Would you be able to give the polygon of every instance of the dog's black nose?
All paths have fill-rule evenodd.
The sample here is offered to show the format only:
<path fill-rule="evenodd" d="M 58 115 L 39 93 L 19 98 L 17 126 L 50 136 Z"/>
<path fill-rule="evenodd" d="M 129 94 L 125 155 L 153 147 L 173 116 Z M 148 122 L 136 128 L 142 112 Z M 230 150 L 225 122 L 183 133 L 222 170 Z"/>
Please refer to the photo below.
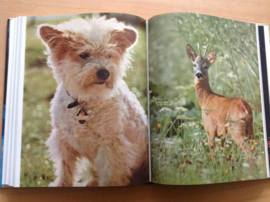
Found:
<path fill-rule="evenodd" d="M 202 73 L 196 73 L 196 75 L 195 76 L 199 79 L 203 77 Z"/>
<path fill-rule="evenodd" d="M 105 80 L 110 76 L 110 72 L 106 69 L 100 69 L 97 73 L 98 78 L 103 79 L 101 80 Z"/>

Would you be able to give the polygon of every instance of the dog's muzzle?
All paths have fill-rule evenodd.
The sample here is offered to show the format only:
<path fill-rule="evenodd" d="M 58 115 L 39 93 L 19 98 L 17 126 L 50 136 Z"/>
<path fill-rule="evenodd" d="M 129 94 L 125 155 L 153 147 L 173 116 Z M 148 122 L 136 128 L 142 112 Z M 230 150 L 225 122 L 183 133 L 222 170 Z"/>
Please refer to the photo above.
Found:
<path fill-rule="evenodd" d="M 110 74 L 110 72 L 106 69 L 100 69 L 97 73 L 97 77 L 100 79 L 105 80 L 109 78 Z"/>

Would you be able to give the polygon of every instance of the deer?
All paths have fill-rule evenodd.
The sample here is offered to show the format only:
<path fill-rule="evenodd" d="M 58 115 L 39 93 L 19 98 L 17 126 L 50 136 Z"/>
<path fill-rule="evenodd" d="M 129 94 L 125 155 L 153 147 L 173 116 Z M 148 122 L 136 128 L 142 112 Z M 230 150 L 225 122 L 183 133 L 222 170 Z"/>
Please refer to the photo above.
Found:
<path fill-rule="evenodd" d="M 186 47 L 187 55 L 193 64 L 194 75 L 194 79 L 196 94 L 199 105 L 201 109 L 202 118 L 202 122 L 207 136 L 209 149 L 211 156 L 212 161 L 214 157 L 215 137 L 230 136 L 236 144 L 245 154 L 249 164 L 251 164 L 252 155 L 251 150 L 247 143 L 245 141 L 245 137 L 248 137 L 250 139 L 254 139 L 253 128 L 253 117 L 252 110 L 248 103 L 244 99 L 240 98 L 227 98 L 221 95 L 214 93 L 211 89 L 209 84 L 209 80 L 208 71 L 210 67 L 216 59 L 216 51 L 214 50 L 209 53 L 207 57 L 206 56 L 208 45 L 206 47 L 203 56 L 201 56 L 200 47 L 199 42 L 198 45 L 199 53 L 198 57 L 195 51 L 189 43 Z M 221 144 L 224 145 L 224 140 Z"/>

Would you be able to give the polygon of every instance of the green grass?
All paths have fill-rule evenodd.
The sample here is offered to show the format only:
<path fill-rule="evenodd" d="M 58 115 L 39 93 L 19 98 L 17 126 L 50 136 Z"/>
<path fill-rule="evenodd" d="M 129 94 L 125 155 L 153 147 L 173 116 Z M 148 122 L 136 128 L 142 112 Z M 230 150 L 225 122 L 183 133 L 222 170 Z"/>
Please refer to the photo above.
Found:
<path fill-rule="evenodd" d="M 201 113 L 199 112 L 189 112 L 186 108 L 173 106 L 169 101 L 159 102 L 152 100 L 152 104 L 156 104 L 160 109 L 155 122 L 156 125 L 152 125 L 151 144 L 152 170 L 153 181 L 158 183 L 171 184 L 194 184 L 217 183 L 234 181 L 266 178 L 266 174 L 264 140 L 261 134 L 261 128 L 256 124 L 254 128 L 255 140 L 246 140 L 252 150 L 252 160 L 253 164 L 251 167 L 248 163 L 245 155 L 233 141 L 229 136 L 215 139 L 215 156 L 212 162 L 208 146 L 207 136 L 202 126 L 201 119 L 192 117 L 189 114 Z M 222 139 L 226 140 L 223 148 L 221 143 Z"/>
<path fill-rule="evenodd" d="M 21 165 L 21 187 L 36 186 L 47 186 L 52 179 L 53 181 L 53 171 L 52 164 L 49 160 L 48 155 L 46 152 L 45 141 L 49 136 L 51 129 L 50 122 L 50 115 L 49 111 L 50 105 L 50 101 L 56 88 L 56 84 L 52 76 L 51 70 L 47 66 L 28 69 L 25 73 L 24 99 L 23 108 L 23 121 L 22 142 Z"/>

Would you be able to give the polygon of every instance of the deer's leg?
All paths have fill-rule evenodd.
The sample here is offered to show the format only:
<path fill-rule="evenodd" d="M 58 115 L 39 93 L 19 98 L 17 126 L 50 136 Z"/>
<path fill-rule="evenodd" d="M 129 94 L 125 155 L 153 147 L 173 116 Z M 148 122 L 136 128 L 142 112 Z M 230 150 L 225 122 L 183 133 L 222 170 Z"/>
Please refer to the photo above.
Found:
<path fill-rule="evenodd" d="M 221 142 L 222 147 L 224 147 L 225 141 L 225 139 L 222 139 Z"/>
<path fill-rule="evenodd" d="M 246 126 L 247 132 L 246 130 L 247 136 L 249 139 L 254 139 L 253 126 L 253 121 L 252 120 L 248 122 Z"/>
<path fill-rule="evenodd" d="M 222 138 L 222 137 L 226 136 L 227 132 L 227 130 L 225 126 L 224 128 L 224 123 L 219 123 L 217 131 L 217 136 L 220 137 L 222 139 L 221 142 L 222 147 L 224 147 L 225 142 L 226 138 Z"/>
<path fill-rule="evenodd" d="M 211 156 L 212 162 L 214 159 L 214 154 L 215 140 L 215 133 L 212 131 L 207 131 L 208 143 L 209 149 Z"/>
<path fill-rule="evenodd" d="M 245 154 L 247 159 L 248 159 L 248 163 L 251 164 L 252 162 L 252 155 L 251 150 L 247 143 L 244 140 L 245 135 L 246 137 L 246 126 L 245 122 L 240 120 L 239 122 L 232 124 L 231 133 L 232 138 L 237 145 Z"/>

